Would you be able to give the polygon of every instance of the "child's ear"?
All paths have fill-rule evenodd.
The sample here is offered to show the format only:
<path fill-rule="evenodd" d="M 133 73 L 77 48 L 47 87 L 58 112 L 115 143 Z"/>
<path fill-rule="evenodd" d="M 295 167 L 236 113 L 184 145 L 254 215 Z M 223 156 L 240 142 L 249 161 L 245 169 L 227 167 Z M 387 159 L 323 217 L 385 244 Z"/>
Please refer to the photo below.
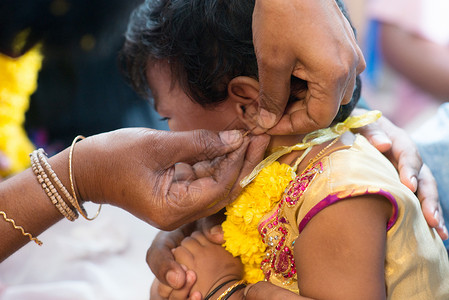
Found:
<path fill-rule="evenodd" d="M 257 114 L 259 103 L 259 82 L 255 79 L 245 76 L 240 76 L 232 79 L 228 84 L 228 101 L 232 102 L 239 118 L 248 128 L 252 128 L 257 125 Z"/>

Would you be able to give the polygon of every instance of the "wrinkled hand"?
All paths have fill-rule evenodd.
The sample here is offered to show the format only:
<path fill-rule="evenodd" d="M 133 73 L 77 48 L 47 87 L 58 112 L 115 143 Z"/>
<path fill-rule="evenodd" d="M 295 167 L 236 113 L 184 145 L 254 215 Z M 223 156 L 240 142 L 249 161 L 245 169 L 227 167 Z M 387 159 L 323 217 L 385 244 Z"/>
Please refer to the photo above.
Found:
<path fill-rule="evenodd" d="M 263 128 L 268 129 L 276 125 L 269 133 L 276 134 L 307 133 L 317 129 L 326 127 L 331 123 L 339 109 L 340 104 L 345 104 L 350 101 L 354 88 L 356 76 L 364 70 L 365 66 L 363 55 L 356 42 L 353 31 L 348 21 L 343 15 L 334 0 L 294 0 L 290 1 L 276 0 L 256 0 L 253 16 L 253 38 L 259 69 L 260 94 L 259 125 Z M 290 85 L 291 75 L 307 81 L 308 89 L 304 101 L 298 101 L 284 113 L 290 92 Z"/>
<path fill-rule="evenodd" d="M 184 226 L 170 232 L 160 232 L 153 241 L 147 253 L 147 263 L 156 277 L 152 287 L 151 295 L 151 299 L 182 299 L 182 297 L 186 297 L 190 294 L 190 299 L 201 299 L 201 295 L 195 294 L 191 294 L 191 289 L 196 281 L 196 273 L 185 268 L 175 261 L 172 250 L 180 245 L 182 240 L 196 230 L 201 231 L 207 238 L 211 242 L 217 245 L 221 245 L 224 242 L 223 237 L 223 232 L 220 225 L 223 221 L 223 214 L 216 215 L 201 219 L 193 223 Z"/>
<path fill-rule="evenodd" d="M 90 200 L 97 203 L 107 203 L 123 208 L 137 217 L 156 227 L 169 230 L 218 211 L 235 198 L 241 190 L 239 183 L 243 176 L 249 173 L 261 159 L 269 141 L 268 136 L 260 136 L 251 138 L 245 137 L 238 131 L 227 131 L 219 134 L 204 130 L 185 132 L 171 132 L 137 128 L 128 128 L 94 136 L 77 143 L 73 158 L 74 174 L 81 198 Z"/>
<path fill-rule="evenodd" d="M 422 162 L 421 157 L 415 144 L 407 133 L 402 129 L 396 126 L 385 117 L 381 117 L 377 122 L 361 128 L 358 131 L 363 135 L 380 151 L 393 163 L 398 170 L 401 182 L 409 188 L 412 192 L 416 193 L 421 203 L 422 210 L 425 218 L 429 226 L 435 228 L 442 239 L 448 239 L 448 232 L 444 220 L 440 203 L 438 198 L 438 194 L 436 182 L 429 168 Z M 353 113 L 358 114 L 366 110 L 358 109 Z"/>

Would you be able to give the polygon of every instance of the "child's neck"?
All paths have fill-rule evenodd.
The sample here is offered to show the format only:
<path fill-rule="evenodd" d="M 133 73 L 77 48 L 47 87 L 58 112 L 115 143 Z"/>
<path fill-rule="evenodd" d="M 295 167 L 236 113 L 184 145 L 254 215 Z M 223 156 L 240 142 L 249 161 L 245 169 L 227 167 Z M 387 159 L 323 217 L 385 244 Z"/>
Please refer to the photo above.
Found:
<path fill-rule="evenodd" d="M 295 135 L 293 136 L 272 136 L 271 141 L 267 149 L 268 155 L 275 151 L 277 147 L 287 146 L 291 146 L 300 143 L 306 135 Z M 299 174 L 303 172 L 305 168 L 309 165 L 310 160 L 317 156 L 317 154 L 332 142 L 331 140 L 315 146 L 314 146 L 308 154 L 304 158 L 298 166 L 296 173 Z M 332 149 L 351 146 L 355 138 L 354 134 L 350 132 L 345 132 L 339 139 L 336 144 L 330 147 L 332 148 L 326 149 L 326 153 L 334 151 Z M 302 155 L 305 150 L 299 151 L 293 151 L 290 153 L 285 155 L 278 159 L 278 162 L 286 164 L 293 166 L 298 158 Z"/>
<path fill-rule="evenodd" d="M 267 153 L 270 154 L 277 150 L 276 148 L 284 146 L 292 146 L 301 142 L 306 135 L 285 135 L 283 136 L 272 136 L 270 143 L 267 149 Z M 278 159 L 279 162 L 291 165 L 293 165 L 298 157 L 304 152 L 302 151 L 293 151 L 290 153 L 285 155 Z"/>

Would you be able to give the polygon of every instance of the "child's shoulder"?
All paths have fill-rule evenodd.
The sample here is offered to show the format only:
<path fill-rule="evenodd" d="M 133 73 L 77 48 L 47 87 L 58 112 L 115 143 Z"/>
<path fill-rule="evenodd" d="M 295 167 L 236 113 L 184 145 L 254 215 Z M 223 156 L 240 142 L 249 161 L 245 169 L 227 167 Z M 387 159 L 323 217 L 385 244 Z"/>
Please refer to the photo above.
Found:
<path fill-rule="evenodd" d="M 308 193 L 313 193 L 314 197 L 309 198 L 321 199 L 333 194 L 361 192 L 369 190 L 388 190 L 395 194 L 401 192 L 403 188 L 397 171 L 391 163 L 361 135 L 351 133 L 341 137 L 338 142 L 333 145 L 317 160 L 298 175 L 297 180 L 301 180 L 301 178 L 308 178 L 303 174 L 307 174 L 312 170 L 316 170 L 318 173 L 314 178 L 308 189 Z"/>

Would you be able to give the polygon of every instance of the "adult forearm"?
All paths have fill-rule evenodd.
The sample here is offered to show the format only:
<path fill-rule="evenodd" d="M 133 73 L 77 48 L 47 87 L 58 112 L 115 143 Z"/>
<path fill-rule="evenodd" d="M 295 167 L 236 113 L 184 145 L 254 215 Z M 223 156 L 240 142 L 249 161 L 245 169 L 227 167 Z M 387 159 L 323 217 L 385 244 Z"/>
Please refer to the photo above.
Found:
<path fill-rule="evenodd" d="M 449 96 L 449 86 L 446 79 L 449 78 L 449 47 L 445 47 L 419 37 L 400 28 L 394 25 L 386 24 L 381 24 L 381 44 L 384 57 L 387 62 L 397 71 L 409 80 L 424 90 L 436 96 L 447 99 Z"/>
<path fill-rule="evenodd" d="M 38 235 L 63 218 L 63 217 L 52 203 L 45 192 L 31 169 L 28 169 L 23 172 L 6 180 L 0 184 L 0 211 L 3 211 L 7 218 L 13 220 L 17 226 L 21 226 L 25 232 L 30 234 L 37 239 Z M 19 229 L 15 229 L 12 223 L 7 221 L 2 214 L 0 217 L 0 238 L 1 242 L 0 251 L 0 261 L 2 261 L 21 247 L 30 241 L 29 235 L 23 235 Z M 50 159 L 49 161 L 53 169 L 65 186 L 69 186 L 68 171 L 68 153 L 65 151 Z"/>
<path fill-rule="evenodd" d="M 119 130 L 90 137 L 77 143 L 73 153 L 72 170 L 76 196 L 79 202 L 90 201 L 100 204 L 107 203 L 124 209 L 139 218 L 159 228 L 172 229 L 214 213 L 221 209 L 238 194 L 241 189 L 238 183 L 261 159 L 270 139 L 262 136 L 253 138 L 251 142 L 238 131 L 217 133 L 205 131 L 198 131 L 174 133 L 141 128 Z M 64 217 L 50 200 L 52 192 L 45 191 L 32 170 L 28 169 L 0 184 L 0 211 L 6 212 L 6 217 L 0 220 L 0 255 L 1 261 L 29 241 L 28 237 L 24 235 L 5 219 L 11 219 L 35 237 Z M 54 172 L 68 192 L 73 195 L 69 173 L 69 148 L 47 160 Z M 65 194 L 58 184 L 57 180 L 50 178 L 51 173 L 42 161 L 48 179 L 53 182 L 55 188 L 54 195 L 57 189 L 66 205 L 71 206 L 70 195 Z M 196 173 L 196 163 L 209 172 Z"/>

